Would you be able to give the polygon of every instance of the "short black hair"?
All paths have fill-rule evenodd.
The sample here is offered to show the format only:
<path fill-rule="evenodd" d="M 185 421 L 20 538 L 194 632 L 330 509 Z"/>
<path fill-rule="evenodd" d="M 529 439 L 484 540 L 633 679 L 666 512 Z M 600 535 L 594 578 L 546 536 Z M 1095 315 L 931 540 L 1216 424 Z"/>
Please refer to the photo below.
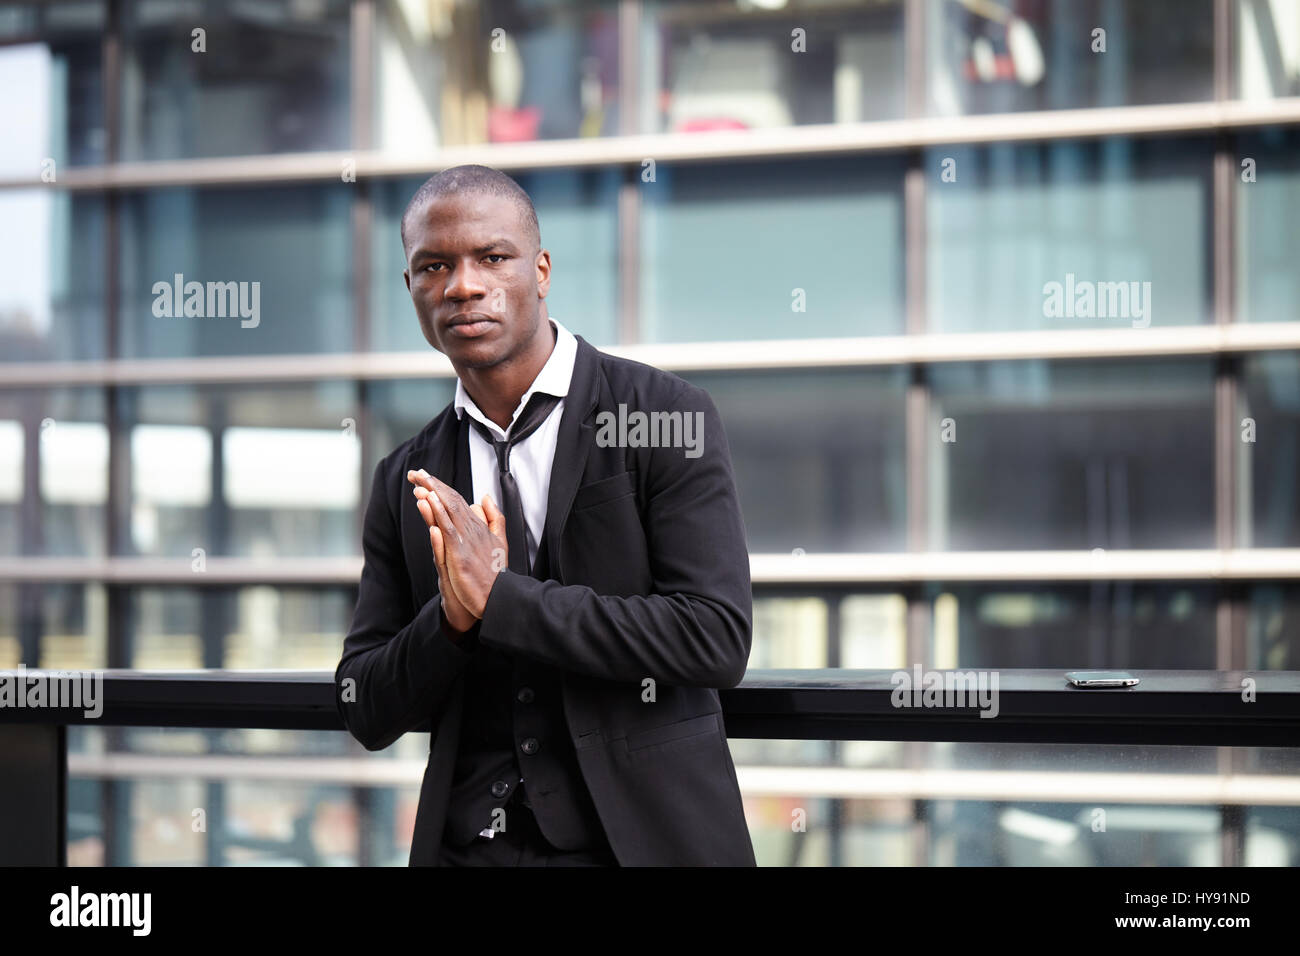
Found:
<path fill-rule="evenodd" d="M 433 199 L 455 193 L 472 193 L 493 195 L 506 198 L 515 204 L 534 244 L 534 249 L 540 249 L 540 232 L 538 218 L 532 201 L 528 194 L 513 178 L 497 169 L 483 165 L 466 164 L 445 169 L 427 179 L 412 196 L 403 213 L 400 226 L 403 249 L 407 251 L 407 223 L 412 214 Z"/>

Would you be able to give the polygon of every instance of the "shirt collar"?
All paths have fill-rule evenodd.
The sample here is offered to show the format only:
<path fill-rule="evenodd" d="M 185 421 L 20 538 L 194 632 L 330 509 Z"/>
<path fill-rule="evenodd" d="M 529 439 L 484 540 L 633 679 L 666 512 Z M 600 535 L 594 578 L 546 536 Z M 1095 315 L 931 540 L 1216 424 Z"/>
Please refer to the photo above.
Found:
<path fill-rule="evenodd" d="M 547 361 L 532 383 L 522 396 L 512 415 L 511 424 L 518 418 L 534 392 L 566 397 L 570 386 L 577 353 L 577 339 L 561 322 L 548 316 L 550 325 L 554 326 L 556 335 L 554 347 Z M 468 394 L 458 376 L 454 402 L 454 409 L 459 420 L 466 411 L 475 419 L 486 425 L 504 441 L 506 434 L 498 425 L 487 418 Z"/>

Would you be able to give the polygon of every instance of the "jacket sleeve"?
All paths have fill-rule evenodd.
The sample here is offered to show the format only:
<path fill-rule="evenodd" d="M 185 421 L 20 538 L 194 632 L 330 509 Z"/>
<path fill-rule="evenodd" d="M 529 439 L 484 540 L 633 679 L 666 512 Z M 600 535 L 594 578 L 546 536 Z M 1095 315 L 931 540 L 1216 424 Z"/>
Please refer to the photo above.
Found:
<path fill-rule="evenodd" d="M 407 569 L 402 550 L 399 526 L 390 496 L 392 492 L 385 459 L 376 467 L 363 527 L 363 565 L 356 608 L 335 676 L 337 706 L 346 728 L 369 750 L 381 750 L 440 710 L 457 677 L 463 673 L 473 656 L 449 640 L 443 631 L 441 598 L 436 595 L 419 609 L 414 608 Z"/>
<path fill-rule="evenodd" d="M 746 672 L 752 637 L 752 598 L 748 551 L 726 438 L 715 406 L 707 391 L 687 383 L 666 411 L 703 412 L 702 455 L 688 459 L 681 448 L 649 448 L 644 526 L 653 581 L 651 594 L 631 596 L 600 595 L 586 585 L 566 585 L 504 570 L 495 578 L 480 624 L 479 640 L 504 652 L 532 657 L 558 668 L 606 680 L 638 682 L 648 677 L 670 685 L 724 688 L 738 685 Z"/>

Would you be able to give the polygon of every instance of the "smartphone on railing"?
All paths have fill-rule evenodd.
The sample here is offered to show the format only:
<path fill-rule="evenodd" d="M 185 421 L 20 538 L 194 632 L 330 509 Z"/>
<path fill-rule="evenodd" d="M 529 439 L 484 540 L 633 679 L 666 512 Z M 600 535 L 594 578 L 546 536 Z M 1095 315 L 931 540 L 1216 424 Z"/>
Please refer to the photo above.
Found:
<path fill-rule="evenodd" d="M 1126 672 L 1116 671 L 1081 671 L 1066 673 L 1065 677 L 1073 686 L 1087 688 L 1124 687 L 1133 686 L 1139 684 L 1139 679 Z"/>

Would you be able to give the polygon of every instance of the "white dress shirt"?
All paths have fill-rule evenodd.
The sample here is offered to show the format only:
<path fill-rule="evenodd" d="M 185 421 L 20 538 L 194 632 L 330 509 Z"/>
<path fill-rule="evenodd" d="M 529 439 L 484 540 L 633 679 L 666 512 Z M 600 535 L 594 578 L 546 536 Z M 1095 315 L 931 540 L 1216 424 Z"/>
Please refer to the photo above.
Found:
<path fill-rule="evenodd" d="M 545 523 L 551 473 L 565 401 L 563 397 L 534 432 L 510 449 L 508 467 L 516 481 L 525 517 L 529 567 L 534 564 Z M 576 338 L 559 322 L 551 318 L 550 323 L 555 329 L 555 343 L 549 358 L 520 400 L 511 417 L 511 429 L 534 392 L 566 397 L 570 386 L 577 350 Z M 471 425 L 469 433 L 469 441 L 474 499 L 470 504 L 480 503 L 484 493 L 489 493 L 500 509 L 502 505 L 498 460 L 494 447 Z M 470 397 L 458 377 L 454 403 L 458 420 L 466 412 L 485 425 L 501 441 L 508 437 L 497 424 L 488 419 Z M 494 837 L 496 833 L 489 827 L 480 832 L 480 836 Z"/>
<path fill-rule="evenodd" d="M 553 349 L 546 363 L 521 398 L 511 417 L 511 429 L 535 391 L 562 397 L 534 433 L 510 449 L 508 466 L 517 483 L 525 517 L 529 567 L 534 563 L 545 524 L 551 472 L 557 444 L 559 426 L 571 380 L 577 351 L 577 338 L 559 322 L 550 318 L 556 336 Z M 480 503 L 484 493 L 490 494 L 500 509 L 503 504 L 496 451 L 476 428 L 470 427 L 469 440 L 474 500 L 470 504 Z M 498 425 L 486 417 L 469 395 L 458 377 L 454 403 L 458 420 L 466 412 L 483 424 L 501 441 L 509 437 Z"/>

